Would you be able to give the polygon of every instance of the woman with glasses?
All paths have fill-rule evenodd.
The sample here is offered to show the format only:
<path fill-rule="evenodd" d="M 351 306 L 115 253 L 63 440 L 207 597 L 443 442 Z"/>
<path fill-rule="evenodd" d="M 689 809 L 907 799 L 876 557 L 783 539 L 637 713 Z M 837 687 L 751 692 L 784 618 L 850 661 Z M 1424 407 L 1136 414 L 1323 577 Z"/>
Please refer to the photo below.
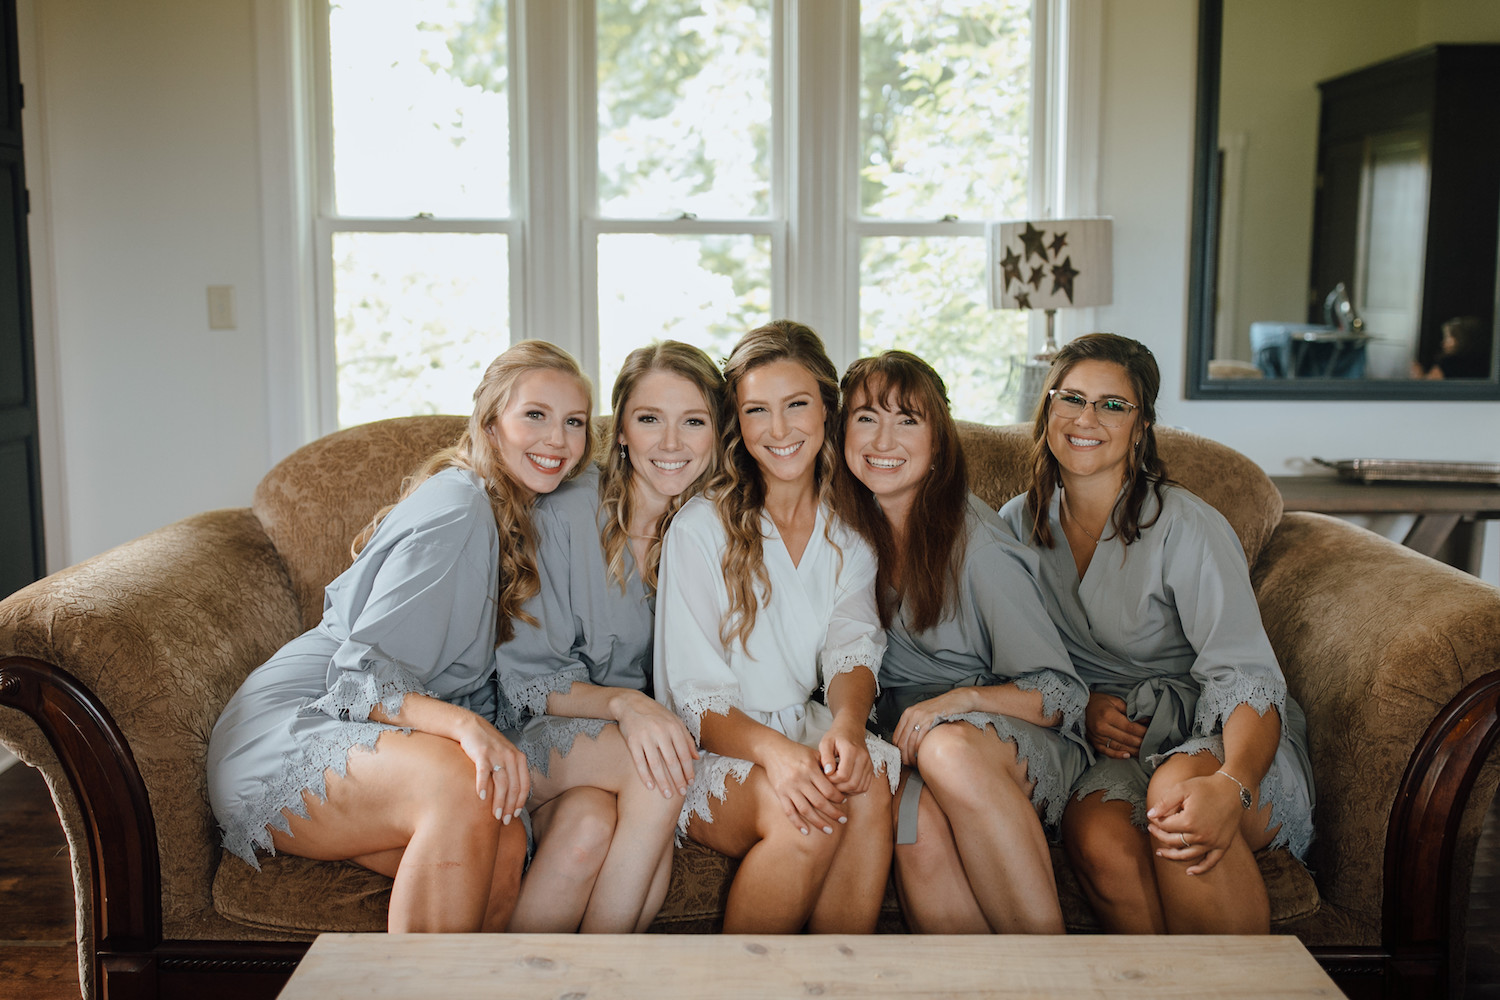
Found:
<path fill-rule="evenodd" d="M 1046 830 L 1059 824 L 1070 787 L 1089 762 L 1081 724 L 1087 694 L 1045 609 L 1035 578 L 1036 556 L 1013 538 L 992 508 L 968 491 L 965 460 L 942 380 L 926 362 L 902 350 L 853 362 L 841 383 L 844 464 L 835 475 L 835 510 L 871 543 L 880 560 L 876 586 L 887 639 L 876 718 L 907 764 L 896 812 L 895 883 L 909 926 L 919 933 L 1064 933 Z"/>
<path fill-rule="evenodd" d="M 1168 480 L 1153 434 L 1160 374 L 1150 351 L 1139 342 L 1109 334 L 1090 334 L 1065 345 L 1053 362 L 1035 422 L 1030 488 L 1001 508 L 1001 516 L 1040 556 L 1040 581 L 1050 611 L 1090 696 L 1084 722 L 1098 760 L 1078 779 L 1063 819 L 1063 843 L 1095 911 L 1108 931 L 1130 933 L 1268 933 L 1269 901 L 1253 852 L 1269 845 L 1285 845 L 1301 858 L 1312 839 L 1313 790 L 1302 711 L 1291 698 L 1261 622 L 1243 551 L 1230 525 L 1213 507 Z"/>

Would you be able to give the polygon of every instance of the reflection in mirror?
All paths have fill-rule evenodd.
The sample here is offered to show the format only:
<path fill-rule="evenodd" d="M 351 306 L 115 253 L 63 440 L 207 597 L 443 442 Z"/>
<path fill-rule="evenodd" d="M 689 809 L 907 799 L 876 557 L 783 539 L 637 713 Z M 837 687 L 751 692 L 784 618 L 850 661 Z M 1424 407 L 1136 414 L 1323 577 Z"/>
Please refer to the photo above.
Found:
<path fill-rule="evenodd" d="M 1490 0 L 1385 0 L 1372 18 L 1367 0 L 1200 0 L 1199 134 L 1197 139 L 1189 345 L 1189 396 L 1500 399 L 1496 344 L 1497 251 L 1500 247 L 1500 68 L 1500 5 Z"/>

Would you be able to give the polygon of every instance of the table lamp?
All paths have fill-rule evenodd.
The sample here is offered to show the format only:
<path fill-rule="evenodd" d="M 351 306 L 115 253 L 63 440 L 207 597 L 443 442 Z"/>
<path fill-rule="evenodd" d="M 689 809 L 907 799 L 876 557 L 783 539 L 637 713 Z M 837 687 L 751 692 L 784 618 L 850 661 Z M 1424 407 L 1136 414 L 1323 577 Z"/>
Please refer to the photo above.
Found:
<path fill-rule="evenodd" d="M 990 223 L 990 251 L 989 280 L 991 308 L 1043 309 L 1047 318 L 1044 348 L 1021 364 L 1022 374 L 1017 416 L 1025 420 L 1038 399 L 1049 366 L 1058 349 L 1055 331 L 1055 313 L 1058 308 L 1084 308 L 1111 304 L 1112 295 L 1112 220 L 1108 218 L 1082 218 Z"/>

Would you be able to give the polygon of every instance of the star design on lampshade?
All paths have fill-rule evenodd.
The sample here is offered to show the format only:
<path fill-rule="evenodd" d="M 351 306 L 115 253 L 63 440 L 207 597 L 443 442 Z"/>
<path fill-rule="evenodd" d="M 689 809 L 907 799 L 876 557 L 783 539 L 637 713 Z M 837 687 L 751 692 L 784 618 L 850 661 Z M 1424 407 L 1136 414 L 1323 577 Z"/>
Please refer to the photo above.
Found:
<path fill-rule="evenodd" d="M 1049 250 L 1054 258 L 1059 255 L 1061 251 L 1067 244 L 1067 233 L 1060 230 L 1049 245 Z"/>
<path fill-rule="evenodd" d="M 1080 272 L 1073 268 L 1070 257 L 1064 260 L 1062 264 L 1054 265 L 1052 269 L 1053 286 L 1051 290 L 1054 294 L 1061 290 L 1067 296 L 1070 304 L 1073 300 L 1073 282 Z"/>
<path fill-rule="evenodd" d="M 1017 308 L 1022 309 L 1027 309 L 1031 308 L 1029 293 L 1022 291 L 1016 293 L 1015 297 L 1017 304 Z"/>
<path fill-rule="evenodd" d="M 1030 277 L 1026 283 L 1030 285 L 1033 289 L 1039 289 L 1046 275 L 1046 266 L 1038 265 L 1033 267 Z"/>
<path fill-rule="evenodd" d="M 1004 281 L 1008 284 L 1013 280 L 1018 283 L 1022 281 L 1020 267 L 1022 259 L 1013 249 L 1008 248 L 1001 262 Z"/>
<path fill-rule="evenodd" d="M 1033 255 L 1045 262 L 1048 258 L 1045 246 L 1045 231 L 1036 229 L 1028 220 L 1025 230 L 1019 237 L 1023 245 L 1023 259 L 1029 260 Z"/>

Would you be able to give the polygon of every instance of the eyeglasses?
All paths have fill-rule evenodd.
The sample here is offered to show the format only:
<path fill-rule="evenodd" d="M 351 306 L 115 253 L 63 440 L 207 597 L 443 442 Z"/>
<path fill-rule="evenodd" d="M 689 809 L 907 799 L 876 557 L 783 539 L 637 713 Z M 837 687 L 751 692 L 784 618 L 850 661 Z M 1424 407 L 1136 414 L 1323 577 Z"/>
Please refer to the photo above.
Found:
<path fill-rule="evenodd" d="M 1069 419 L 1078 419 L 1089 406 L 1093 406 L 1099 423 L 1106 427 L 1117 427 L 1127 423 L 1138 406 L 1122 399 L 1112 397 L 1095 400 L 1090 400 L 1076 393 L 1052 388 L 1048 393 L 1051 398 L 1051 413 Z"/>

